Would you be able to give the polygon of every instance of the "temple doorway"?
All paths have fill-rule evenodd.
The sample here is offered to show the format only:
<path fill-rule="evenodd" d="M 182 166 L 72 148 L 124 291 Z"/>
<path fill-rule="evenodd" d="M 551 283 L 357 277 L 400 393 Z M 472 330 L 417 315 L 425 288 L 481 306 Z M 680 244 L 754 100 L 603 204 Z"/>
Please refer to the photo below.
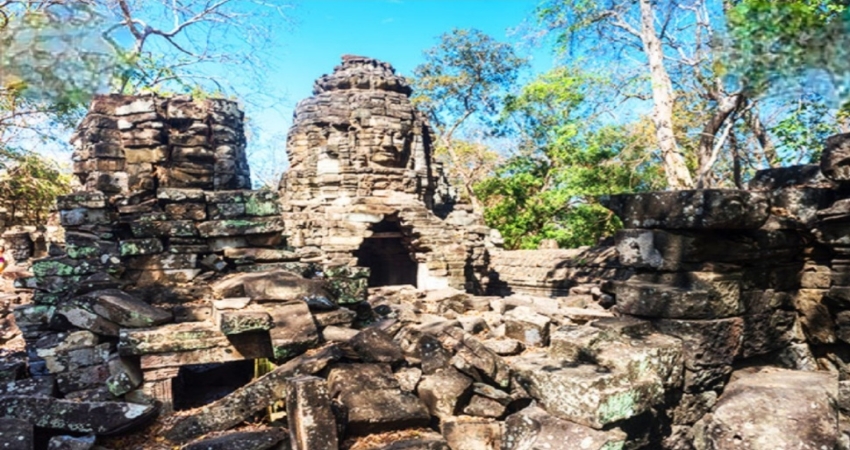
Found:
<path fill-rule="evenodd" d="M 368 267 L 370 270 L 369 287 L 410 284 L 416 286 L 418 265 L 411 257 L 410 253 L 403 243 L 403 235 L 397 221 L 389 221 L 385 219 L 372 227 L 373 235 L 365 239 L 355 254 L 358 258 L 357 265 L 363 267 Z"/>

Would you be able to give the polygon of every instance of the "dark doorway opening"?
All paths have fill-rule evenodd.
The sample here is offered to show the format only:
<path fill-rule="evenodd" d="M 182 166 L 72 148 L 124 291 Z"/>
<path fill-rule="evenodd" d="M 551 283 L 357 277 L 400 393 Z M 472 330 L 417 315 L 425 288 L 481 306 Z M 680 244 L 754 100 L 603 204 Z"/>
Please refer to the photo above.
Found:
<path fill-rule="evenodd" d="M 403 243 L 403 236 L 397 221 L 384 220 L 372 227 L 373 235 L 365 239 L 356 253 L 358 259 L 357 266 L 370 268 L 369 287 L 410 284 L 416 286 L 418 265 L 411 257 L 410 253 Z"/>
<path fill-rule="evenodd" d="M 254 360 L 244 360 L 232 362 L 191 365 L 181 366 L 178 375 L 173 381 L 172 392 L 175 410 L 187 410 L 208 404 L 222 398 L 249 383 L 254 377 Z"/>

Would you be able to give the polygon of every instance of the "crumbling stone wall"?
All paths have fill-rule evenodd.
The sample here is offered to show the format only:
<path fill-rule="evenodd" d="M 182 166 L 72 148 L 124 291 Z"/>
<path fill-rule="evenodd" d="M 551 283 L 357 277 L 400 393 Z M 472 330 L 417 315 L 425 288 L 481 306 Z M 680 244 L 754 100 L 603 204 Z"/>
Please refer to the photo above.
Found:
<path fill-rule="evenodd" d="M 366 239 L 374 235 L 376 225 L 383 222 L 396 224 L 409 255 L 418 265 L 418 283 L 420 287 L 453 287 L 481 292 L 486 281 L 487 253 L 485 246 L 491 232 L 470 209 L 456 204 L 446 219 L 436 216 L 435 209 L 443 212 L 448 208 L 442 196 L 435 200 L 435 191 L 448 192 L 440 183 L 434 165 L 428 125 L 409 100 L 411 89 L 389 64 L 369 58 L 347 55 L 332 74 L 322 76 L 315 82 L 313 96 L 298 103 L 287 143 L 290 167 L 281 180 L 280 189 L 285 227 L 291 243 L 298 253 L 311 260 L 341 265 L 357 264 L 356 253 Z"/>
<path fill-rule="evenodd" d="M 225 333 L 214 326 L 213 290 L 209 280 L 230 272 L 245 273 L 283 269 L 289 273 L 314 275 L 320 272 L 286 249 L 277 195 L 274 191 L 231 190 L 250 185 L 244 158 L 241 113 L 233 102 L 221 100 L 194 101 L 189 98 L 98 96 L 75 134 L 75 166 L 85 189 L 57 199 L 60 221 L 65 233 L 65 247 L 57 255 L 35 261 L 31 266 L 32 277 L 16 280 L 18 287 L 33 290 L 33 303 L 16 309 L 14 315 L 27 343 L 31 389 L 48 396 L 56 389 L 61 398 L 94 401 L 122 398 L 158 399 L 170 405 L 172 379 L 181 365 L 221 361 L 225 352 L 231 360 L 278 356 L 290 342 L 262 346 L 263 336 L 241 341 L 243 347 L 233 348 Z M 255 311 L 262 331 L 274 328 L 270 318 L 295 312 L 290 308 Z M 341 281 L 333 283 L 341 297 L 365 295 L 365 287 L 360 292 Z M 183 358 L 179 352 L 205 348 L 205 354 Z M 336 274 L 355 279 L 364 275 L 325 271 L 326 279 Z M 140 364 L 138 356 L 150 353 L 157 354 Z M 159 345 L 144 345 L 150 335 Z"/>
<path fill-rule="evenodd" d="M 97 97 L 71 140 L 74 149 L 74 173 L 86 191 L 96 190 L 108 194 L 132 194 L 155 191 L 158 187 L 195 188 L 211 190 L 250 189 L 249 167 L 246 160 L 242 112 L 234 101 L 219 99 L 197 101 L 185 95 L 165 98 L 153 95 L 143 96 L 108 95 Z"/>

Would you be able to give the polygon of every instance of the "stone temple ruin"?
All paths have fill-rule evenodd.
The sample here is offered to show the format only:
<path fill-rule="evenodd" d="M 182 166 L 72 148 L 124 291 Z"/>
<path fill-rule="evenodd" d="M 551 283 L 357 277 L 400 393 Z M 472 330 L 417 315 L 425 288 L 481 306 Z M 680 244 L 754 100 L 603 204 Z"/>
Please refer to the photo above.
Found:
<path fill-rule="evenodd" d="M 314 96 L 299 104 L 287 144 L 291 165 L 278 191 L 250 190 L 240 112 L 229 100 L 112 96 L 97 97 L 74 137 L 76 169 L 82 189 L 57 201 L 65 238 L 17 280 L 17 296 L 31 300 L 13 310 L 27 353 L 0 359 L 0 440 L 2 448 L 112 448 L 429 450 L 646 449 L 850 449 L 850 176 L 850 134 L 829 139 L 820 165 L 760 171 L 747 190 L 700 190 L 612 196 L 603 200 L 627 227 L 595 248 L 506 252 L 477 216 L 451 198 L 431 154 L 428 125 L 409 103 L 410 89 L 389 65 L 364 57 L 344 57 L 342 65 L 316 82 Z"/>
<path fill-rule="evenodd" d="M 409 100 L 411 89 L 389 64 L 362 57 L 346 56 L 333 74 L 321 77 L 314 85 L 313 96 L 299 103 L 287 141 L 290 167 L 281 181 L 282 215 L 290 243 L 298 253 L 314 260 L 346 265 L 355 264 L 371 269 L 370 285 L 410 284 L 425 289 L 450 287 L 481 293 L 486 287 L 487 250 L 491 231 L 465 209 L 436 193 L 446 191 L 439 186 L 441 179 L 433 159 L 428 126 Z"/>

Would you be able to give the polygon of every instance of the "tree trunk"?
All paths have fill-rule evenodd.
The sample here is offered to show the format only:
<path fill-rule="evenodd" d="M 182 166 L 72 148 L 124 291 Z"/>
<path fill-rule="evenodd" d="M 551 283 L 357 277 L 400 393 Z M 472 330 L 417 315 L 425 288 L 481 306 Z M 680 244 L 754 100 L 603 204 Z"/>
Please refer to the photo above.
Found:
<path fill-rule="evenodd" d="M 709 188 L 714 185 L 714 180 L 711 174 L 711 168 L 716 160 L 715 149 L 715 139 L 717 134 L 729 118 L 731 114 L 739 108 L 743 97 L 740 93 L 731 95 L 727 95 L 717 99 L 717 106 L 714 114 L 704 126 L 700 139 L 698 149 L 698 178 L 696 186 L 698 189 Z"/>
<path fill-rule="evenodd" d="M 656 136 L 662 155 L 664 168 L 669 189 L 683 189 L 693 186 L 693 181 L 685 163 L 685 160 L 678 147 L 674 133 L 673 124 L 673 108 L 675 100 L 671 81 L 668 73 L 663 63 L 663 49 L 654 24 L 654 15 L 650 0 L 640 0 L 641 22 L 641 40 L 649 62 L 654 104 L 654 111 L 653 118 L 656 130 Z"/>
<path fill-rule="evenodd" d="M 751 131 L 752 131 L 763 151 L 769 167 L 777 167 L 781 165 L 775 147 L 772 143 L 763 124 L 758 116 L 758 112 L 755 108 L 746 115 L 747 123 Z"/>

